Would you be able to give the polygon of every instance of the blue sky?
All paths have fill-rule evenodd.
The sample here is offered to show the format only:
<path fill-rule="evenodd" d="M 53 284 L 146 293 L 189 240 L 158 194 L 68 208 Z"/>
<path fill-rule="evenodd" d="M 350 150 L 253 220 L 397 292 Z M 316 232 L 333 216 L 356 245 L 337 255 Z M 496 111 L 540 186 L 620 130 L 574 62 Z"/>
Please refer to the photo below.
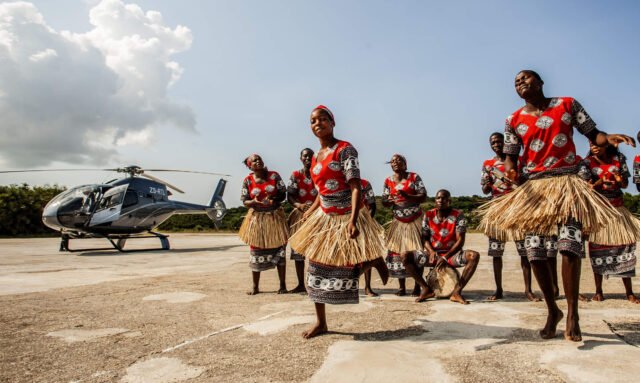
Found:
<path fill-rule="evenodd" d="M 118 155 L 105 160 L 105 167 L 134 163 L 147 167 L 166 167 L 231 173 L 226 199 L 228 206 L 239 205 L 240 182 L 249 171 L 240 163 L 247 154 L 260 153 L 269 167 L 287 178 L 291 171 L 299 167 L 298 152 L 306 146 L 316 149 L 318 144 L 309 129 L 308 116 L 315 104 L 329 105 L 336 117 L 336 137 L 352 142 L 360 152 L 362 175 L 370 180 L 378 194 L 391 170 L 385 163 L 396 151 L 408 157 L 409 169 L 422 175 L 430 194 L 445 187 L 455 195 L 481 194 L 479 183 L 481 162 L 492 155 L 487 139 L 493 131 L 502 131 L 505 117 L 523 104 L 513 89 L 513 78 L 520 69 L 533 68 L 543 76 L 547 96 L 571 96 L 580 100 L 602 130 L 633 135 L 640 129 L 634 118 L 640 84 L 636 71 L 639 58 L 637 38 L 640 34 L 640 5 L 632 1 L 591 2 L 563 1 L 514 2 L 510 1 L 324 1 L 132 1 L 145 11 L 158 10 L 169 29 L 181 25 L 191 30 L 192 44 L 170 58 L 183 68 L 182 76 L 169 89 L 168 98 L 191 108 L 195 117 L 195 132 L 160 123 L 151 126 L 153 139 L 149 145 L 126 144 L 115 147 Z M 90 30 L 89 11 L 98 1 L 33 1 L 47 24 L 54 29 L 83 33 Z M 187 192 L 186 200 L 206 203 L 216 179 L 201 176 L 161 175 Z M 58 175 L 0 176 L 0 184 L 21 182 L 73 184 L 99 182 L 109 175 Z M 586 138 L 576 137 L 580 153 L 586 152 Z M 636 150 L 625 146 L 623 150 L 631 160 Z M 45 166 L 70 165 L 59 161 Z"/>

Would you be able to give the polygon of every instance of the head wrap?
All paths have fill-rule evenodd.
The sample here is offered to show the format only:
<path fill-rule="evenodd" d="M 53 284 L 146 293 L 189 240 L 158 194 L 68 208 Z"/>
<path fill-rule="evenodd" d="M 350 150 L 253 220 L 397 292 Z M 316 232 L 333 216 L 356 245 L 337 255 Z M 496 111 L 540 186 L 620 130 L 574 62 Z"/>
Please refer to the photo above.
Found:
<path fill-rule="evenodd" d="M 322 110 L 327 113 L 334 124 L 335 124 L 335 119 L 333 114 L 328 107 L 327 107 L 323 105 L 319 105 L 315 107 L 312 112 L 316 110 Z"/>

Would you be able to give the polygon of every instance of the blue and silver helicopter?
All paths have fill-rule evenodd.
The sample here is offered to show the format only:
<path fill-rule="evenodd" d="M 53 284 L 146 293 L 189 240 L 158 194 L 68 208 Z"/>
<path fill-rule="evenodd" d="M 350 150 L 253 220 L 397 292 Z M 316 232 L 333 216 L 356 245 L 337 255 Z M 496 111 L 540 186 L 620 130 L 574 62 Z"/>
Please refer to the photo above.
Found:
<path fill-rule="evenodd" d="M 72 250 L 69 245 L 70 239 L 91 238 L 106 238 L 117 251 L 125 252 L 124 247 L 127 240 L 154 237 L 160 240 L 161 246 L 158 250 L 170 250 L 170 245 L 167 235 L 152 231 L 172 216 L 179 214 L 205 214 L 217 225 L 226 214 L 226 206 L 222 198 L 227 180 L 220 179 L 208 205 L 201 205 L 170 200 L 171 193 L 168 189 L 183 193 L 179 188 L 149 174 L 143 169 L 137 166 L 128 166 L 121 168 L 99 170 L 112 171 L 128 174 L 123 178 L 115 179 L 105 183 L 77 186 L 63 192 L 52 199 L 44 208 L 42 219 L 45 225 L 61 234 L 60 251 L 80 251 L 89 249 L 80 249 Z M 228 176 L 223 174 L 195 171 L 160 169 L 153 169 L 147 171 L 160 172 L 178 172 Z M 6 173 L 40 171 L 53 171 L 51 170 L 24 170 L 22 171 L 4 171 L 0 173 Z M 97 169 L 54 169 L 58 171 L 84 171 Z"/>

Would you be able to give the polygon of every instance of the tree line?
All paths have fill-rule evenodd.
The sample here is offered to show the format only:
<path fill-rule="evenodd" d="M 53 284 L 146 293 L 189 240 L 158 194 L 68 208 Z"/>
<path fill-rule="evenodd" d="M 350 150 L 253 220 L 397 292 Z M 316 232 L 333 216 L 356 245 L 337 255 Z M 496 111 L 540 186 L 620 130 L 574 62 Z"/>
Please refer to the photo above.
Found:
<path fill-rule="evenodd" d="M 0 236 L 4 237 L 50 235 L 54 236 L 58 234 L 45 226 L 42 222 L 42 212 L 44 207 L 52 198 L 67 189 L 58 185 L 32 186 L 22 184 L 18 185 L 0 186 Z M 247 211 L 246 207 L 234 207 L 228 209 L 225 217 L 217 228 L 211 220 L 205 215 L 175 215 L 158 227 L 160 231 L 175 232 L 207 232 L 211 231 L 234 232 L 238 230 Z M 469 228 L 474 229 L 480 220 L 474 210 L 482 204 L 488 201 L 487 197 L 474 195 L 452 197 L 452 206 L 463 211 L 467 217 Z M 375 218 L 381 225 L 392 220 L 392 210 L 381 205 L 381 197 L 376 197 L 377 210 Z M 632 195 L 625 192 L 624 199 L 625 206 L 635 214 L 640 214 L 640 195 Z M 434 208 L 434 198 L 429 198 L 421 207 L 425 210 Z M 283 207 L 288 215 L 293 208 L 286 202 Z"/>

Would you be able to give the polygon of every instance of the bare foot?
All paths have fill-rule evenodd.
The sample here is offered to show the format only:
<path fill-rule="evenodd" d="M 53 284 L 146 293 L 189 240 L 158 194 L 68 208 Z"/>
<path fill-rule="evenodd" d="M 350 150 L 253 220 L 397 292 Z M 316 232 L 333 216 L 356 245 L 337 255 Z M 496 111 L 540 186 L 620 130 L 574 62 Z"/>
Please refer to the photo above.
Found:
<path fill-rule="evenodd" d="M 325 324 L 316 323 L 315 325 L 302 333 L 303 338 L 308 339 L 327 333 L 328 331 L 327 325 Z"/>
<path fill-rule="evenodd" d="M 416 285 L 413 290 L 411 294 L 413 297 L 417 297 L 420 296 L 421 290 L 420 286 L 418 285 Z"/>
<path fill-rule="evenodd" d="M 629 294 L 631 295 L 627 295 L 627 299 L 632 303 L 636 304 L 640 304 L 640 299 L 639 299 L 633 294 Z"/>
<path fill-rule="evenodd" d="M 496 290 L 496 292 L 492 295 L 486 298 L 487 301 L 495 301 L 501 299 L 503 299 L 503 291 L 501 290 Z"/>
<path fill-rule="evenodd" d="M 395 294 L 395 295 L 400 296 L 405 296 L 406 294 L 406 290 L 404 289 L 399 289 Z"/>
<path fill-rule="evenodd" d="M 541 338 L 546 339 L 553 339 L 556 335 L 556 331 L 557 325 L 563 317 L 564 315 L 562 311 L 558 309 L 555 314 L 552 314 L 547 317 L 547 322 L 544 329 L 540 330 L 540 334 Z"/>
<path fill-rule="evenodd" d="M 367 296 L 374 297 L 378 296 L 380 295 L 376 293 L 370 288 L 365 288 L 365 293 Z"/>
<path fill-rule="evenodd" d="M 578 300 L 584 302 L 588 302 L 591 300 L 583 294 L 579 294 L 578 296 Z"/>
<path fill-rule="evenodd" d="M 601 302 L 605 300 L 604 296 L 602 292 L 596 292 L 592 298 L 593 301 Z"/>
<path fill-rule="evenodd" d="M 260 293 L 259 289 L 257 288 L 259 287 L 253 287 L 252 290 L 246 292 L 248 293 L 245 294 L 250 295 L 256 295 Z"/>
<path fill-rule="evenodd" d="M 573 318 L 567 318 L 566 328 L 565 331 L 564 336 L 566 340 L 577 342 L 582 340 L 581 331 L 579 324 L 579 317 Z"/>
<path fill-rule="evenodd" d="M 277 292 L 277 294 L 287 294 L 288 292 L 288 291 L 285 286 L 281 287 L 280 288 Z"/>
<path fill-rule="evenodd" d="M 415 300 L 415 302 L 422 302 L 426 300 L 427 299 L 433 298 L 435 297 L 435 293 L 430 291 L 427 289 L 423 289 L 420 295 Z"/>
<path fill-rule="evenodd" d="M 287 292 L 290 293 L 306 293 L 306 289 L 305 286 L 301 285 L 298 285 L 293 289 Z"/>
<path fill-rule="evenodd" d="M 460 303 L 465 305 L 470 303 L 464 299 L 460 293 L 455 293 L 455 292 L 451 295 L 450 300 L 450 301 Z"/>
<path fill-rule="evenodd" d="M 525 296 L 528 300 L 533 302 L 537 302 L 541 301 L 541 298 L 532 292 L 525 292 Z"/>

